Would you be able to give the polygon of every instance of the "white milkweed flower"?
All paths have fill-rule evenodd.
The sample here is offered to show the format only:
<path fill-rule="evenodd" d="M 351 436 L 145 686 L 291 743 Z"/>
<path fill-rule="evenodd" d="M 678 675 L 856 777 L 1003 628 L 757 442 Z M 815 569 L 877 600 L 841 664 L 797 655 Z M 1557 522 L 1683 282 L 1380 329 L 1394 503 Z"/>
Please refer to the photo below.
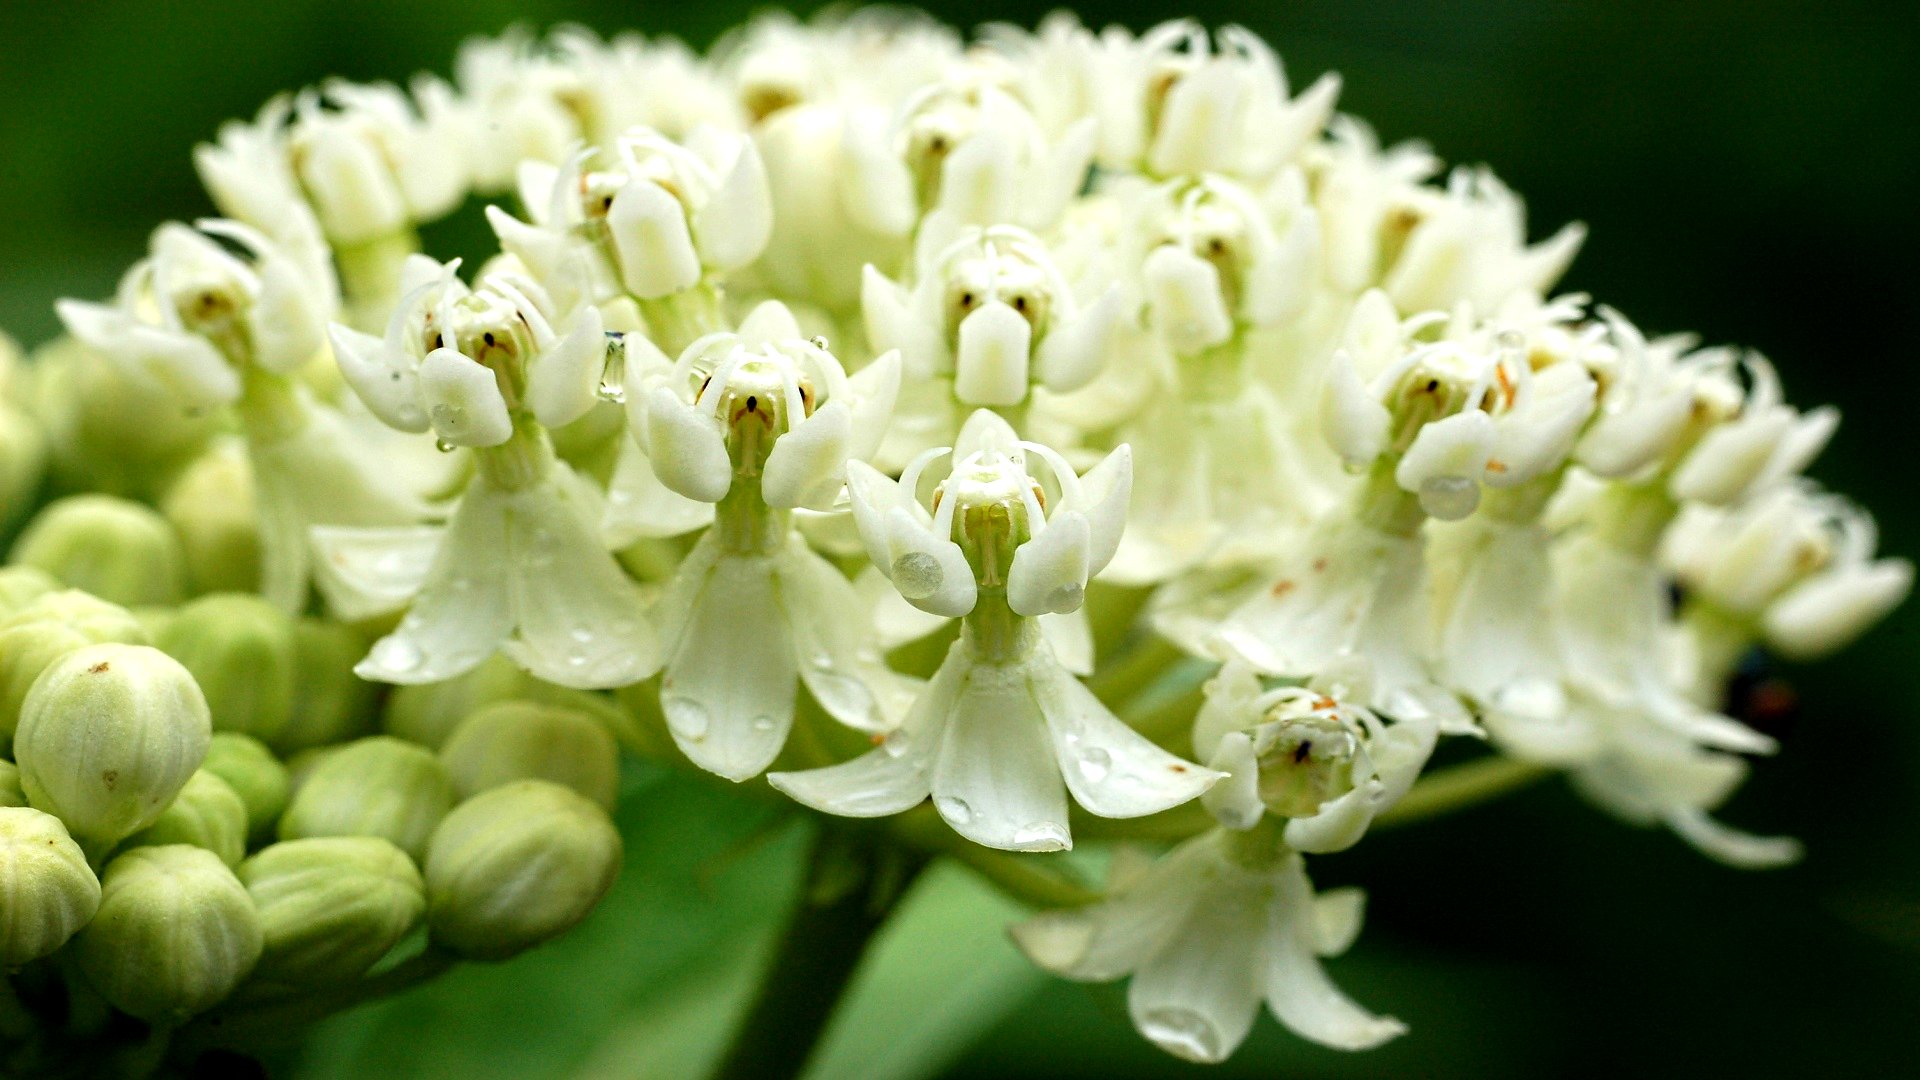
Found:
<path fill-rule="evenodd" d="M 1209 810 L 1227 829 L 1251 830 L 1270 814 L 1287 820 L 1282 838 L 1291 850 L 1314 853 L 1342 850 L 1358 842 L 1376 815 L 1393 805 L 1409 790 L 1434 749 L 1439 732 L 1430 719 L 1387 724 L 1369 709 L 1345 703 L 1330 694 L 1303 685 L 1264 689 L 1250 666 L 1230 659 L 1207 685 L 1192 735 L 1197 755 L 1227 776 L 1201 797 Z"/>
<path fill-rule="evenodd" d="M 379 418 L 400 431 L 434 430 L 443 448 L 475 447 L 477 469 L 445 530 L 327 530 L 327 570 L 341 596 L 357 596 L 361 614 L 397 605 L 417 591 L 398 627 L 378 642 L 355 670 L 365 679 L 399 683 L 435 682 L 464 673 L 499 651 L 534 675 L 560 685 L 591 688 L 625 685 L 659 669 L 660 649 L 637 589 L 601 544 L 599 494 L 554 457 L 543 426 L 575 420 L 596 403 L 607 350 L 598 310 L 583 306 L 556 333 L 544 295 L 531 281 L 496 274 L 469 288 L 456 277 L 457 261 L 442 265 L 421 257 L 409 265 L 410 288 L 381 339 L 336 324 L 332 329 L 335 352 L 348 383 Z"/>
<path fill-rule="evenodd" d="M 195 163 L 216 204 L 227 215 L 266 231 L 278 228 L 294 206 L 310 206 L 330 242 L 349 247 L 380 240 L 447 213 L 466 194 L 470 175 L 464 127 L 449 86 L 428 77 L 418 82 L 412 98 L 394 86 L 332 80 L 318 89 L 272 99 L 251 124 L 235 121 L 222 128 L 216 142 L 196 149 Z"/>
<path fill-rule="evenodd" d="M 1247 1037 L 1263 1000 L 1276 1019 L 1297 1035 L 1339 1050 L 1368 1050 L 1406 1032 L 1400 1020 L 1372 1014 L 1351 1000 L 1327 977 L 1320 959 L 1342 954 L 1359 935 L 1365 895 L 1352 887 L 1316 894 L 1301 857 L 1259 832 L 1244 835 L 1220 828 L 1184 842 L 1094 906 L 1045 913 L 1012 927 L 1015 941 L 1034 963 L 1055 974 L 1082 981 L 1110 981 L 1129 976 L 1128 1011 L 1137 1030 L 1161 1049 L 1191 1062 L 1214 1063 L 1225 1060 Z"/>
<path fill-rule="evenodd" d="M 251 461 L 262 542 L 262 593 L 287 612 L 301 611 L 307 605 L 312 562 L 309 529 L 314 525 L 403 526 L 420 520 L 425 509 L 407 483 L 407 470 L 383 466 L 364 443 L 352 438 L 339 411 L 315 400 L 297 373 L 324 351 L 326 323 L 338 310 L 331 270 L 311 237 L 297 234 L 285 245 L 234 221 L 202 221 L 197 229 L 171 222 L 154 233 L 150 255 L 128 271 L 112 305 L 63 299 L 56 307 L 75 337 L 134 378 L 160 387 L 195 409 L 235 403 Z M 297 230 L 307 220 L 296 216 L 288 223 Z"/>
<path fill-rule="evenodd" d="M 684 145 L 652 129 L 639 126 L 619 135 L 610 151 L 583 151 L 557 167 L 537 162 L 523 163 L 518 181 L 521 198 L 534 221 L 525 223 L 492 206 L 487 215 L 505 249 L 517 256 L 543 284 L 570 299 L 599 302 L 624 294 L 643 300 L 662 299 L 695 288 L 710 272 L 735 270 L 753 261 L 766 245 L 772 224 L 772 205 L 765 168 L 751 138 L 708 128 L 693 133 Z"/>
<path fill-rule="evenodd" d="M 958 833 L 982 845 L 1011 850 L 1060 850 L 1071 846 L 1066 795 L 1099 817 L 1133 817 L 1157 812 L 1198 797 L 1219 775 L 1166 753 L 1122 723 L 1058 662 L 1034 622 L 1035 616 L 1078 609 L 1088 580 L 1111 558 L 1123 526 L 1129 483 L 1129 453 L 1123 446 L 1082 477 L 1050 449 L 1020 440 L 998 416 L 984 409 L 969 420 L 955 449 L 931 452 L 895 481 L 858 462 L 847 467 L 855 518 L 869 556 L 913 605 L 931 613 L 965 620 L 962 634 L 899 728 L 863 757 L 828 768 L 770 775 L 773 785 L 809 806 L 850 817 L 899 813 L 932 796 L 936 810 Z M 953 455 L 952 471 L 935 489 L 930 512 L 914 495 L 924 466 L 941 452 Z M 1052 483 L 1042 484 L 1027 463 L 1044 464 Z"/>
<path fill-rule="evenodd" d="M 897 356 L 882 356 L 851 380 L 821 342 L 805 340 L 788 309 L 770 301 L 751 313 L 739 330 L 696 340 L 672 365 L 658 357 L 630 376 L 635 433 L 662 485 L 688 500 L 717 505 L 714 522 L 676 571 L 654 613 L 668 650 L 660 703 L 674 740 L 696 765 L 738 782 L 756 776 L 770 765 L 787 740 L 801 683 L 831 716 L 856 728 L 878 733 L 896 721 L 902 682 L 882 661 L 852 584 L 793 529 L 790 510 L 833 504 L 852 458 L 871 454 L 885 428 L 900 378 Z"/>

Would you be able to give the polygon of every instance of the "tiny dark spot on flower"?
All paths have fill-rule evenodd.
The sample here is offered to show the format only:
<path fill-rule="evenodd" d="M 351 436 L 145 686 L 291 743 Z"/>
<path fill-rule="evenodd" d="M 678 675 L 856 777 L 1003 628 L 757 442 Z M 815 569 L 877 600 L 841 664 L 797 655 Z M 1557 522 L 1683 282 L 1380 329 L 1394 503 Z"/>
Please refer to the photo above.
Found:
<path fill-rule="evenodd" d="M 1291 591 L 1295 587 L 1295 583 L 1289 580 L 1282 580 L 1275 583 L 1270 590 L 1270 595 L 1274 597 L 1280 597 Z"/>
<path fill-rule="evenodd" d="M 1170 771 L 1177 773 L 1184 773 L 1188 771 L 1188 767 L 1186 765 L 1176 763 L 1169 766 Z"/>
<path fill-rule="evenodd" d="M 87 673 L 92 674 L 97 674 L 104 673 L 110 670 L 110 662 L 106 661 L 102 661 L 93 665 L 87 669 Z"/>
<path fill-rule="evenodd" d="M 1311 740 L 1304 740 L 1296 746 L 1292 756 L 1294 763 L 1298 764 L 1305 761 L 1312 748 L 1312 744 Z"/>
<path fill-rule="evenodd" d="M 1439 383 L 1437 379 L 1430 379 L 1425 386 L 1425 391 L 1431 393 L 1437 391 Z"/>
<path fill-rule="evenodd" d="M 1322 572 L 1327 568 L 1328 561 L 1325 557 L 1315 559 L 1312 565 L 1312 569 L 1316 572 Z"/>
<path fill-rule="evenodd" d="M 491 346 L 495 344 L 495 338 L 493 333 L 488 332 L 483 335 L 483 340 L 486 345 Z"/>
<path fill-rule="evenodd" d="M 114 789 L 117 783 L 118 775 L 116 770 L 108 770 L 102 773 L 102 780 L 106 787 L 110 790 Z"/>
<path fill-rule="evenodd" d="M 755 411 L 757 408 L 757 395 L 749 395 L 746 402 L 746 407 L 748 411 Z"/>

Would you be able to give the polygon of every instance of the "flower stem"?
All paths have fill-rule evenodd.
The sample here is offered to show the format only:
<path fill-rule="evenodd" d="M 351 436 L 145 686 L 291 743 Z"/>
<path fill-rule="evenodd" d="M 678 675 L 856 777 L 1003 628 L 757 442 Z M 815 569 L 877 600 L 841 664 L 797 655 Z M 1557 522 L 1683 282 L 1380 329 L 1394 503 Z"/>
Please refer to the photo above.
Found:
<path fill-rule="evenodd" d="M 723 1059 L 711 1074 L 717 1080 L 786 1080 L 802 1075 L 871 942 L 925 862 L 905 848 L 825 824 L 818 833 L 801 902 L 786 929 L 755 998 Z"/>
<path fill-rule="evenodd" d="M 1375 822 L 1375 826 L 1390 827 L 1423 821 L 1498 798 L 1526 787 L 1553 774 L 1554 769 L 1504 756 L 1494 756 L 1440 770 L 1419 780 L 1403 799 L 1380 815 Z"/>
<path fill-rule="evenodd" d="M 274 1000 L 231 1004 L 198 1017 L 179 1030 L 175 1039 L 176 1055 L 185 1054 L 187 1060 L 199 1052 L 218 1047 L 233 1048 L 282 1040 L 302 1030 L 308 1024 L 364 1003 L 398 994 L 438 977 L 456 964 L 456 957 L 430 945 L 425 950 L 383 972 L 351 984 L 289 1000 Z"/>

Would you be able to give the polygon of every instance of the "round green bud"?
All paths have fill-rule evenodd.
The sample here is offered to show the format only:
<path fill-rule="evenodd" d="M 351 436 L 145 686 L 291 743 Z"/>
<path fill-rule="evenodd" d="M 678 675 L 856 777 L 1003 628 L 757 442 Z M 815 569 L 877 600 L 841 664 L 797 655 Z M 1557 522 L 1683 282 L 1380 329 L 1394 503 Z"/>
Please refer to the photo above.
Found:
<path fill-rule="evenodd" d="M 359 978 L 418 924 L 425 910 L 424 884 L 412 860 L 391 842 L 375 837 L 326 837 L 275 843 L 246 860 L 237 872 L 259 911 L 266 946 L 253 977 L 260 983 L 299 988 L 347 982 Z"/>
<path fill-rule="evenodd" d="M 235 866 L 245 857 L 249 823 L 246 803 L 228 783 L 203 767 L 191 776 L 179 794 L 153 824 L 130 837 L 126 842 L 129 847 L 187 844 L 211 851 L 229 866 Z"/>
<path fill-rule="evenodd" d="M 159 650 L 137 645 L 103 644 L 74 650 L 54 662 L 33 684 L 22 710 L 14 748 L 23 788 L 33 806 L 57 815 L 82 844 L 107 846 L 155 822 L 203 762 L 212 731 L 206 701 L 185 668 Z"/>
<path fill-rule="evenodd" d="M 23 807 L 28 805 L 24 790 L 20 783 L 18 767 L 10 761 L 0 758 L 0 807 Z"/>
<path fill-rule="evenodd" d="M 293 753 L 286 759 L 289 781 L 289 800 L 298 793 L 305 783 L 313 774 L 320 763 L 349 744 L 314 747 Z"/>
<path fill-rule="evenodd" d="M 618 748 L 612 735 L 600 721 L 578 710 L 530 702 L 500 702 L 480 708 L 458 727 L 439 752 L 460 797 L 465 798 L 516 779 L 545 779 L 568 786 L 611 812 L 618 792 Z"/>
<path fill-rule="evenodd" d="M 10 969 L 54 952 L 92 918 L 101 901 L 101 887 L 80 849 L 57 818 L 38 810 L 20 806 L 0 807 L 0 970 Z"/>
<path fill-rule="evenodd" d="M 211 852 L 187 844 L 134 848 L 115 857 L 105 871 L 98 914 L 75 938 L 75 956 L 80 970 L 107 1001 L 124 1012 L 156 1024 L 175 1025 L 223 1000 L 249 974 L 262 952 L 263 932 L 252 899 L 230 868 Z"/>
<path fill-rule="evenodd" d="M 0 566 L 0 619 L 10 618 L 39 597 L 60 588 L 58 581 L 45 571 L 29 566 Z"/>
<path fill-rule="evenodd" d="M 217 730 L 242 732 L 270 742 L 288 725 L 294 707 L 294 639 L 292 619 L 263 599 L 250 594 L 218 594 L 199 598 L 185 605 L 155 639 L 155 644 L 191 671 L 207 698 Z"/>
<path fill-rule="evenodd" d="M 348 741 L 366 734 L 372 726 L 378 688 L 354 674 L 354 665 L 365 655 L 369 641 L 352 627 L 320 619 L 300 619 L 294 626 L 294 694 L 291 719 L 273 743 L 282 752 L 293 752 L 317 746 Z"/>
<path fill-rule="evenodd" d="M 180 540 L 187 584 L 191 593 L 254 592 L 260 587 L 261 545 L 253 473 L 243 446 L 236 439 L 218 442 L 185 469 L 161 501 L 160 509 Z"/>
<path fill-rule="evenodd" d="M 530 696 L 536 681 L 504 657 L 497 655 L 468 672 L 443 682 L 397 686 L 388 697 L 382 718 L 382 728 L 389 734 L 437 750 L 467 717 L 483 705 Z"/>
<path fill-rule="evenodd" d="M 48 452 L 45 433 L 34 418 L 7 402 L 0 400 L 0 535 L 12 528 L 27 509 L 33 505 L 46 469 Z"/>
<path fill-rule="evenodd" d="M 122 605 L 177 604 L 184 595 L 183 557 L 178 539 L 165 519 L 144 504 L 111 495 L 87 494 L 70 496 L 49 504 L 27 524 L 12 549 L 11 561 L 40 568 L 70 586 Z"/>
<path fill-rule="evenodd" d="M 111 642 L 144 645 L 150 640 L 138 620 L 125 609 L 76 590 L 62 590 L 43 594 L 0 623 L 0 736 L 12 734 L 28 691 L 41 673 L 58 657 L 84 646 Z"/>
<path fill-rule="evenodd" d="M 604 896 L 618 872 L 623 843 L 610 818 L 596 804 L 567 787 L 544 780 L 520 780 L 488 790 L 456 806 L 434 833 L 425 865 L 429 925 L 436 943 L 472 959 L 501 960 L 554 938 L 580 922 Z"/>
<path fill-rule="evenodd" d="M 432 832 L 456 801 L 455 789 L 443 766 L 431 751 L 392 737 L 376 736 L 358 740 L 325 755 L 297 788 L 278 828 L 282 841 L 321 836 L 373 836 L 388 839 L 418 861 L 423 858 Z"/>
<path fill-rule="evenodd" d="M 256 840 L 271 837 L 275 824 L 288 805 L 291 789 L 289 770 L 261 743 L 250 736 L 233 732 L 216 732 L 212 738 L 201 770 L 219 777 L 238 795 L 245 807 L 248 836 Z"/>

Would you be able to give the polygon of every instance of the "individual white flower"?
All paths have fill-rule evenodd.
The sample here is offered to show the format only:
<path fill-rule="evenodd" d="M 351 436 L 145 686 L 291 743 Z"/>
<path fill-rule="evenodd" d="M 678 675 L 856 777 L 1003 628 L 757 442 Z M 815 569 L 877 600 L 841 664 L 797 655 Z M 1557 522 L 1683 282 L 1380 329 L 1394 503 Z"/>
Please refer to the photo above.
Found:
<path fill-rule="evenodd" d="M 1545 297 L 1564 274 L 1585 239 L 1585 227 L 1576 222 L 1529 246 L 1523 205 L 1517 196 L 1484 167 L 1455 169 L 1443 191 L 1424 186 L 1412 189 L 1411 197 L 1389 211 L 1389 222 L 1405 236 L 1388 265 L 1382 267 L 1380 286 L 1402 311 L 1446 310 L 1464 299 L 1486 311 L 1497 307 L 1517 292 Z"/>
<path fill-rule="evenodd" d="M 463 126 L 446 84 L 423 78 L 411 99 L 397 87 L 332 80 L 319 89 L 272 99 L 251 124 L 236 121 L 222 128 L 217 143 L 199 146 L 194 162 L 221 212 L 265 231 L 279 228 L 292 204 L 310 205 L 329 241 L 349 247 L 382 239 L 449 212 L 466 193 L 469 176 Z"/>
<path fill-rule="evenodd" d="M 772 225 L 772 205 L 765 168 L 751 138 L 710 129 L 695 131 L 684 145 L 644 126 L 620 134 L 611 150 L 578 153 L 556 168 L 533 161 L 521 165 L 518 190 L 533 222 L 523 222 L 492 206 L 487 214 L 504 248 L 519 258 L 547 288 L 596 303 L 624 293 L 642 300 L 661 299 L 696 287 L 709 273 L 735 270 L 753 261 L 766 245 Z"/>
<path fill-rule="evenodd" d="M 768 10 L 717 40 L 710 55 L 720 77 L 731 84 L 735 98 L 750 122 L 761 123 L 791 107 L 828 102 L 892 105 L 934 80 L 962 56 L 962 44 L 954 30 L 913 9 L 868 7 L 851 9 L 826 8 L 804 23 L 785 11 Z"/>
<path fill-rule="evenodd" d="M 1738 364 L 1749 380 L 1745 394 L 1740 396 L 1731 366 L 1704 370 L 1696 385 L 1696 401 L 1708 404 L 1709 414 L 1719 421 L 1703 432 L 1674 468 L 1669 487 L 1675 499 L 1718 505 L 1734 505 L 1800 473 L 1825 447 L 1839 423 L 1838 409 L 1825 405 L 1804 413 L 1783 401 L 1781 388 L 1770 362 L 1757 354 L 1747 354 Z"/>
<path fill-rule="evenodd" d="M 1081 477 L 1051 450 L 1019 439 L 997 415 L 982 409 L 964 427 L 949 475 L 935 489 L 930 510 L 914 496 L 928 455 L 897 482 L 858 462 L 848 465 L 854 516 L 870 558 L 914 606 L 933 614 L 966 619 L 960 637 L 903 722 L 878 748 L 852 761 L 826 768 L 769 776 L 776 787 L 809 806 L 850 817 L 899 813 L 932 796 L 937 811 L 958 833 L 982 845 L 1011 850 L 1056 850 L 1071 847 L 1066 796 L 1100 817 L 1133 817 L 1157 812 L 1197 797 L 1218 775 L 1171 755 L 1124 725 L 1060 664 L 1034 621 L 1037 616 L 1079 608 L 1088 578 L 1110 559 L 1124 524 L 1130 457 L 1123 446 Z M 1028 462 L 1044 463 L 1047 484 L 1028 471 Z"/>
<path fill-rule="evenodd" d="M 492 275 L 471 290 L 455 276 L 458 261 L 442 265 L 423 258 L 410 263 L 408 276 L 414 282 L 381 339 L 335 324 L 334 351 L 348 382 L 377 417 L 400 431 L 434 430 L 443 448 L 476 447 L 476 470 L 445 530 L 325 530 L 326 573 L 336 605 L 363 614 L 412 599 L 406 615 L 355 669 L 365 679 L 401 683 L 439 682 L 475 667 L 498 651 L 541 679 L 567 686 L 595 688 L 629 684 L 658 671 L 661 652 L 638 591 L 599 541 L 601 499 L 554 456 L 543 427 L 575 420 L 597 402 L 607 349 L 597 310 L 584 306 L 569 320 L 564 336 L 552 330 L 544 295 L 530 282 Z"/>
<path fill-rule="evenodd" d="M 1347 704 L 1320 690 L 1295 685 L 1266 690 L 1250 667 L 1231 659 L 1205 686 L 1205 699 L 1196 717 L 1193 735 L 1197 756 L 1227 776 L 1201 797 L 1212 815 L 1229 829 L 1251 830 L 1270 814 L 1286 820 L 1282 839 L 1291 850 L 1313 853 L 1343 850 L 1358 842 L 1375 817 L 1405 796 L 1434 749 L 1439 731 L 1429 718 L 1388 724 L 1367 708 Z"/>
<path fill-rule="evenodd" d="M 1255 849 L 1241 835 L 1222 828 L 1185 842 L 1094 906 L 1045 913 L 1013 926 L 1014 940 L 1035 964 L 1055 974 L 1081 981 L 1110 981 L 1131 975 L 1127 996 L 1130 1016 L 1137 1030 L 1162 1050 L 1192 1062 L 1217 1063 L 1231 1055 L 1249 1033 L 1263 1000 L 1275 1018 L 1296 1035 L 1339 1050 L 1367 1050 L 1406 1032 L 1399 1020 L 1372 1014 L 1348 998 L 1325 975 L 1320 958 L 1342 954 L 1359 934 L 1365 896 L 1356 888 L 1316 894 L 1300 855 L 1269 844 Z"/>
<path fill-rule="evenodd" d="M 820 342 L 804 339 L 789 310 L 771 301 L 752 312 L 738 331 L 697 340 L 672 364 L 657 356 L 629 374 L 634 433 L 661 485 L 686 501 L 716 505 L 712 526 L 679 567 L 654 612 L 669 653 L 661 687 L 661 706 L 676 744 L 699 766 L 738 782 L 760 774 L 786 745 L 800 683 L 834 718 L 862 730 L 881 732 L 899 718 L 901 682 L 882 661 L 852 584 L 794 531 L 790 510 L 832 504 L 844 483 L 849 457 L 870 454 L 884 431 L 899 381 L 898 358 L 886 355 L 851 380 Z"/>
<path fill-rule="evenodd" d="M 1135 39 L 1118 30 L 1102 33 L 1094 57 L 1092 101 L 1099 124 L 1100 162 L 1107 168 L 1139 171 L 1156 177 L 1218 173 L 1258 180 L 1268 177 L 1318 137 L 1332 113 L 1340 86 L 1339 76 L 1328 74 L 1291 98 L 1281 63 L 1268 45 L 1246 29 L 1229 25 L 1211 37 L 1196 21 L 1180 20 L 1160 24 Z"/>
<path fill-rule="evenodd" d="M 126 274 L 114 305 L 62 300 L 57 309 L 76 337 L 131 375 L 201 409 L 235 402 L 251 461 L 261 533 L 263 594 L 289 613 L 306 609 L 314 557 L 308 533 L 312 526 L 404 526 L 420 520 L 425 511 L 404 470 L 378 461 L 365 443 L 352 437 L 338 411 L 319 402 L 295 375 L 324 348 L 326 320 L 336 313 L 330 268 L 297 238 L 292 250 L 235 221 L 205 221 L 196 230 L 177 224 L 164 225 L 153 237 L 152 254 Z"/>

